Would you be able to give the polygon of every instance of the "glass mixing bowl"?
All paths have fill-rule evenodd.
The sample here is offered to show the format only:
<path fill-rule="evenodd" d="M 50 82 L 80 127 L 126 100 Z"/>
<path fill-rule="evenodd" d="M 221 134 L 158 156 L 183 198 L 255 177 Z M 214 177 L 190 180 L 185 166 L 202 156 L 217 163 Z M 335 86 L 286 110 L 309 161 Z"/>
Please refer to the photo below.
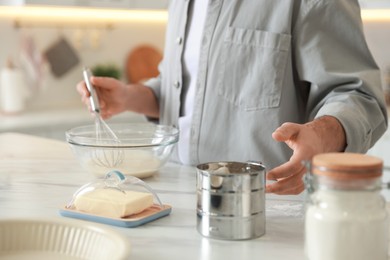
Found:
<path fill-rule="evenodd" d="M 106 173 L 112 170 L 118 170 L 124 174 L 142 178 L 151 176 L 167 162 L 179 137 L 179 130 L 174 127 L 170 126 L 147 123 L 136 124 L 130 123 L 118 123 L 108 125 L 120 141 L 114 139 L 99 135 L 95 125 L 89 125 L 76 127 L 66 131 L 66 140 L 71 147 L 76 157 L 84 169 L 98 177 L 104 177 Z"/>

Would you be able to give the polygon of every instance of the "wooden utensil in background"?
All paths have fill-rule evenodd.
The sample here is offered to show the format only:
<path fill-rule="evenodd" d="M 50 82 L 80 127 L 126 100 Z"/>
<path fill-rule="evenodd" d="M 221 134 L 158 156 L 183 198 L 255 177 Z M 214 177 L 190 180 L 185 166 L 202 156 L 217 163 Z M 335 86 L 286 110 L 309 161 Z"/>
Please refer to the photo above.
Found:
<path fill-rule="evenodd" d="M 127 58 L 126 63 L 126 78 L 129 83 L 138 83 L 146 80 L 150 78 L 155 77 L 159 74 L 158 65 L 162 59 L 162 55 L 160 51 L 156 48 L 150 45 L 140 45 L 131 50 Z"/>
<path fill-rule="evenodd" d="M 78 64 L 80 60 L 77 53 L 73 47 L 63 35 L 58 40 L 51 45 L 44 53 L 44 54 L 50 65 L 53 75 L 58 78 L 64 75 Z"/>

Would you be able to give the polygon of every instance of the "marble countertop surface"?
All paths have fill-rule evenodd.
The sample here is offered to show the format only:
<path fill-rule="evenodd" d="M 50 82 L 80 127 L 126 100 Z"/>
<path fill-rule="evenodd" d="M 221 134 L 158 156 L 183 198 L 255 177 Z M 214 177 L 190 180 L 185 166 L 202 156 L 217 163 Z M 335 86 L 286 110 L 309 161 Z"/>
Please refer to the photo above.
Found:
<path fill-rule="evenodd" d="M 128 236 L 131 249 L 131 259 L 200 259 L 204 260 L 233 259 L 243 260 L 248 259 L 279 259 L 300 260 L 304 259 L 304 220 L 303 216 L 304 208 L 304 197 L 267 195 L 266 210 L 266 234 L 260 238 L 242 241 L 226 241 L 204 238 L 196 231 L 196 168 L 169 163 L 152 177 L 144 179 L 158 194 L 163 203 L 172 205 L 172 211 L 170 215 L 136 228 L 124 228 L 108 226 Z M 0 219 L 24 217 L 59 217 L 59 211 L 71 198 L 74 192 L 82 185 L 91 181 L 94 177 L 85 172 L 78 164 L 68 145 L 64 142 L 26 135 L 11 133 L 2 133 L 0 139 Z"/>
<path fill-rule="evenodd" d="M 62 108 L 38 110 L 27 110 L 17 114 L 0 114 L 0 132 L 12 132 L 18 130 L 53 127 L 68 126 L 76 126 L 86 124 L 93 123 L 93 119 L 91 115 L 85 107 L 71 107 L 69 108 Z M 146 120 L 143 116 L 130 112 L 124 112 L 110 119 L 109 122 L 121 122 L 125 121 L 138 122 L 143 122 Z"/>

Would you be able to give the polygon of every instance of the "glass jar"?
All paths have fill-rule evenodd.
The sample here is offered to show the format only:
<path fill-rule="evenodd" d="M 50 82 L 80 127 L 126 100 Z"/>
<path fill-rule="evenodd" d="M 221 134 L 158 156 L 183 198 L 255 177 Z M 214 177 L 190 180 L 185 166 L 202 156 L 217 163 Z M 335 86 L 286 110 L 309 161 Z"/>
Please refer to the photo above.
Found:
<path fill-rule="evenodd" d="M 388 217 L 385 200 L 380 193 L 383 162 L 378 158 L 362 154 L 346 153 L 328 153 L 314 156 L 311 163 L 306 179 L 307 188 L 310 196 L 310 202 L 307 207 L 305 222 L 305 253 L 308 260 L 365 260 L 369 259 L 382 260 L 388 260 Z"/>

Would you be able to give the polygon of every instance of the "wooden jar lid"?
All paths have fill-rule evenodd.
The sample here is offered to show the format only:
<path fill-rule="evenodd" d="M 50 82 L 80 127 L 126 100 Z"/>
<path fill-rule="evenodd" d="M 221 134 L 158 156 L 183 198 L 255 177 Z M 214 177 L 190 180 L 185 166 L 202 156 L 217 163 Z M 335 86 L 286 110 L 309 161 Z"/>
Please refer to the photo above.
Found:
<path fill-rule="evenodd" d="M 327 176 L 331 178 L 338 179 L 354 179 L 373 178 L 381 176 L 383 167 L 383 161 L 379 158 L 363 154 L 353 153 L 325 153 L 323 154 L 319 154 L 314 156 L 312 160 L 312 173 L 318 175 Z"/>

